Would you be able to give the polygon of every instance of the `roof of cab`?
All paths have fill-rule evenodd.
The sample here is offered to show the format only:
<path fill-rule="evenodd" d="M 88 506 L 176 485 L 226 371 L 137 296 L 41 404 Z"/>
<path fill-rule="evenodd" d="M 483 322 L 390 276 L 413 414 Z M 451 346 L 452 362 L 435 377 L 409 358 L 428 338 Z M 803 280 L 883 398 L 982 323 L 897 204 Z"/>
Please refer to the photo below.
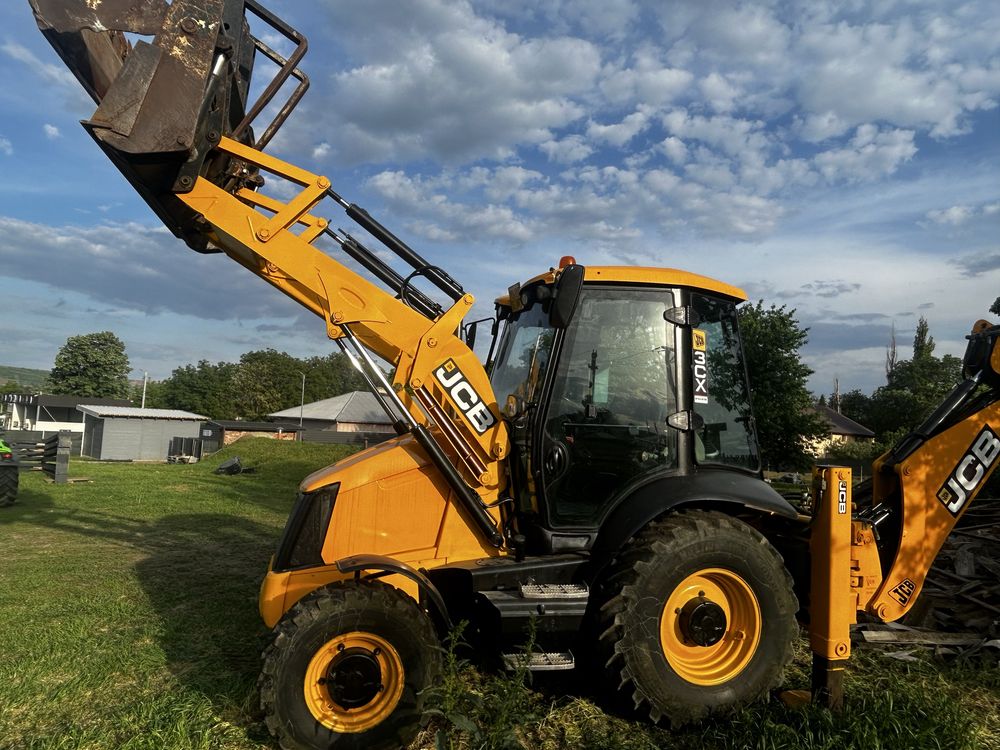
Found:
<path fill-rule="evenodd" d="M 585 282 L 595 283 L 618 283 L 654 285 L 664 287 L 686 287 L 705 290 L 740 301 L 748 299 L 746 293 L 738 287 L 701 275 L 677 269 L 649 267 L 625 266 L 585 266 Z M 558 272 L 554 269 L 550 270 L 531 279 L 522 286 L 527 286 L 535 282 L 553 283 Z M 496 304 L 509 306 L 509 294 L 496 298 Z"/>

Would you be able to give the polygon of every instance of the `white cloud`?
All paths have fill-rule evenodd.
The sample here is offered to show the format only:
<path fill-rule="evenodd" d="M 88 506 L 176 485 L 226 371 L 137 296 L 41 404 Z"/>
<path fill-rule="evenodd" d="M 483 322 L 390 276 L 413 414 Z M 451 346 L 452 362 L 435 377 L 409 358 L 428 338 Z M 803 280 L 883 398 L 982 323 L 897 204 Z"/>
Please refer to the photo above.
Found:
<path fill-rule="evenodd" d="M 954 226 L 958 226 L 967 222 L 974 215 L 974 210 L 968 206 L 953 206 L 946 209 L 928 211 L 926 217 L 936 224 L 941 224 Z"/>
<path fill-rule="evenodd" d="M 959 227 L 967 225 L 976 220 L 987 219 L 1000 213 L 1000 201 L 971 205 L 961 204 L 942 209 L 930 209 L 925 214 L 925 218 L 934 224 L 951 227 Z"/>
<path fill-rule="evenodd" d="M 574 99 L 591 88 L 600 69 L 600 49 L 589 41 L 565 36 L 528 38 L 509 32 L 499 23 L 477 15 L 468 3 L 449 3 L 442 0 L 420 0 L 409 5 L 405 14 L 348 3 L 329 3 L 325 6 L 339 30 L 338 38 L 347 37 L 362 57 L 362 63 L 334 75 L 331 86 L 307 105 L 334 116 L 331 142 L 339 160 L 348 162 L 420 159 L 428 155 L 449 162 L 485 158 L 504 159 L 518 146 L 545 143 L 554 139 L 552 130 L 566 126 L 584 115 L 584 108 Z M 377 39 L 372 39 L 372 28 L 378 29 Z"/>
<path fill-rule="evenodd" d="M 663 115 L 662 122 L 665 129 L 672 135 L 687 141 L 696 140 L 719 149 L 728 155 L 742 159 L 759 159 L 773 147 L 763 121 L 736 118 L 721 115 L 708 117 L 700 115 L 690 115 L 685 109 L 676 108 Z"/>
<path fill-rule="evenodd" d="M 662 50 L 644 43 L 634 52 L 631 66 L 627 67 L 619 62 L 610 63 L 601 71 L 600 90 L 610 103 L 621 105 L 662 106 L 675 100 L 687 90 L 694 79 L 693 74 L 680 68 L 668 65 L 660 57 Z"/>
<path fill-rule="evenodd" d="M 659 147 L 668 158 L 672 162 L 677 165 L 681 165 L 687 160 L 688 152 L 686 145 L 682 140 L 674 136 L 670 136 L 660 143 Z"/>
<path fill-rule="evenodd" d="M 718 113 L 728 113 L 734 108 L 737 98 L 741 92 L 739 88 L 731 84 L 727 78 L 714 71 L 699 83 L 700 91 L 710 107 Z"/>
<path fill-rule="evenodd" d="M 844 148 L 835 148 L 818 154 L 814 160 L 817 167 L 827 180 L 855 182 L 879 179 L 895 172 L 901 164 L 909 160 L 917 153 L 912 130 L 895 129 L 883 131 L 873 124 L 866 124 L 857 128 L 854 136 Z"/>
<path fill-rule="evenodd" d="M 60 138 L 61 134 L 58 127 L 54 125 L 47 123 L 43 125 L 43 131 L 46 137 L 50 140 L 54 140 Z"/>
<path fill-rule="evenodd" d="M 949 137 L 966 132 L 966 113 L 995 106 L 994 98 L 1000 91 L 997 81 L 989 81 L 979 60 L 964 58 L 959 39 L 928 41 L 927 31 L 918 15 L 915 19 L 902 18 L 891 23 L 851 24 L 845 21 L 807 27 L 794 43 L 793 55 L 804 62 L 805 68 L 796 88 L 801 105 L 807 113 L 806 132 L 816 138 L 825 132 L 816 120 L 827 119 L 829 131 L 876 121 L 890 122 L 901 127 L 927 129 L 934 137 Z M 941 48 L 942 42 L 950 45 L 946 51 Z"/>
<path fill-rule="evenodd" d="M 588 124 L 586 135 L 596 141 L 608 143 L 614 146 L 623 147 L 636 136 L 645 130 L 649 125 L 649 116 L 644 111 L 637 111 L 630 114 L 618 123 L 607 125 L 592 122 Z"/>
<path fill-rule="evenodd" d="M 820 142 L 830 138 L 840 136 L 849 130 L 849 124 L 840 118 L 835 112 L 829 110 L 819 113 L 811 113 L 798 123 L 798 133 L 806 142 Z"/>
<path fill-rule="evenodd" d="M 32 51 L 20 44 L 9 41 L 0 44 L 0 50 L 9 57 L 23 64 L 48 82 L 65 87 L 70 87 L 75 91 L 79 90 L 79 84 L 71 72 L 62 64 L 42 62 Z"/>
<path fill-rule="evenodd" d="M 587 144 L 584 138 L 579 135 L 570 135 L 560 140 L 550 140 L 539 144 L 539 149 L 552 161 L 564 164 L 568 164 L 582 161 L 593 153 L 593 148 Z"/>
<path fill-rule="evenodd" d="M 466 204 L 453 202 L 443 194 L 431 192 L 423 181 L 411 178 L 400 171 L 383 171 L 368 179 L 368 185 L 386 199 L 396 213 L 418 215 L 424 217 L 409 224 L 409 230 L 433 241 L 466 241 L 470 238 L 502 239 L 517 244 L 529 240 L 534 235 L 531 226 L 507 206 L 492 204 Z M 521 175 L 520 184 L 530 182 L 532 178 Z"/>
<path fill-rule="evenodd" d="M 7 156 L 12 156 L 14 151 L 12 142 L 6 137 L 0 136 L 0 154 L 3 154 Z"/>
<path fill-rule="evenodd" d="M 588 34 L 616 39 L 622 39 L 639 15 L 639 9 L 634 0 L 570 0 L 559 4 L 561 13 L 570 17 Z"/>

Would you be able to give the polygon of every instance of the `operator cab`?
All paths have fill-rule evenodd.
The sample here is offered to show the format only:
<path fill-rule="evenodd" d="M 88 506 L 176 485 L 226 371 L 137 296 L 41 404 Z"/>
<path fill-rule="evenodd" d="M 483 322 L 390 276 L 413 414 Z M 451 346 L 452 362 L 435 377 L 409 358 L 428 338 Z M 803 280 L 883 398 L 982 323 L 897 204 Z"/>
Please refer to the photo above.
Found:
<path fill-rule="evenodd" d="M 571 264 L 532 280 L 497 301 L 500 329 L 490 370 L 493 389 L 511 434 L 510 488 L 517 510 L 518 529 L 526 536 L 528 554 L 589 549 L 608 515 L 640 488 L 655 482 L 716 469 L 760 476 L 760 465 L 735 306 L 746 298 L 740 289 L 693 274 L 666 269 L 578 266 Z M 575 308 L 565 315 L 567 295 L 579 292 Z M 577 289 L 562 275 L 579 268 Z M 561 301 L 562 312 L 552 315 Z"/>

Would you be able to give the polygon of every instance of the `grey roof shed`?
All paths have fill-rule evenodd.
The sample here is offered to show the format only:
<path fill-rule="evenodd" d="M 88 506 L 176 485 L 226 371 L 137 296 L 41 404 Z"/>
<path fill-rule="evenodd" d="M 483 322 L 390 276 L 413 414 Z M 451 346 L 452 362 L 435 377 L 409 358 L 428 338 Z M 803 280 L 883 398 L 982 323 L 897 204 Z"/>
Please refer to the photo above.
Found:
<path fill-rule="evenodd" d="M 132 407 L 82 404 L 76 408 L 84 414 L 84 433 L 81 448 L 82 455 L 104 460 L 166 460 L 171 439 L 175 437 L 198 437 L 204 417 L 187 411 L 163 409 L 147 409 Z"/>

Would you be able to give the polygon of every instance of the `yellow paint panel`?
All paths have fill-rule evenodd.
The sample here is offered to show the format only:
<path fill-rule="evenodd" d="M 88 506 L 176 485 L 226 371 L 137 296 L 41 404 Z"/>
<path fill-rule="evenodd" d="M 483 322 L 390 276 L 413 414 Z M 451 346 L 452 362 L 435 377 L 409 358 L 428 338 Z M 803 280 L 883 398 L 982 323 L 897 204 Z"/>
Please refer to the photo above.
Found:
<path fill-rule="evenodd" d="M 324 549 L 324 559 L 331 562 L 346 556 L 360 553 L 390 555 L 399 559 L 406 559 L 412 555 L 432 556 L 437 543 L 446 504 L 444 497 L 428 474 L 433 470 L 427 468 L 389 477 L 346 491 L 343 486 L 335 504 L 331 525 L 331 531 Z"/>
<path fill-rule="evenodd" d="M 643 284 L 667 287 L 688 287 L 694 289 L 703 290 L 741 301 L 748 299 L 745 292 L 739 288 L 712 278 L 678 269 L 628 266 L 585 266 L 585 281 L 592 283 L 612 283 Z M 523 286 L 539 281 L 552 282 L 556 276 L 551 272 L 546 272 L 529 280 Z M 496 298 L 497 304 L 510 306 L 509 294 Z"/>

